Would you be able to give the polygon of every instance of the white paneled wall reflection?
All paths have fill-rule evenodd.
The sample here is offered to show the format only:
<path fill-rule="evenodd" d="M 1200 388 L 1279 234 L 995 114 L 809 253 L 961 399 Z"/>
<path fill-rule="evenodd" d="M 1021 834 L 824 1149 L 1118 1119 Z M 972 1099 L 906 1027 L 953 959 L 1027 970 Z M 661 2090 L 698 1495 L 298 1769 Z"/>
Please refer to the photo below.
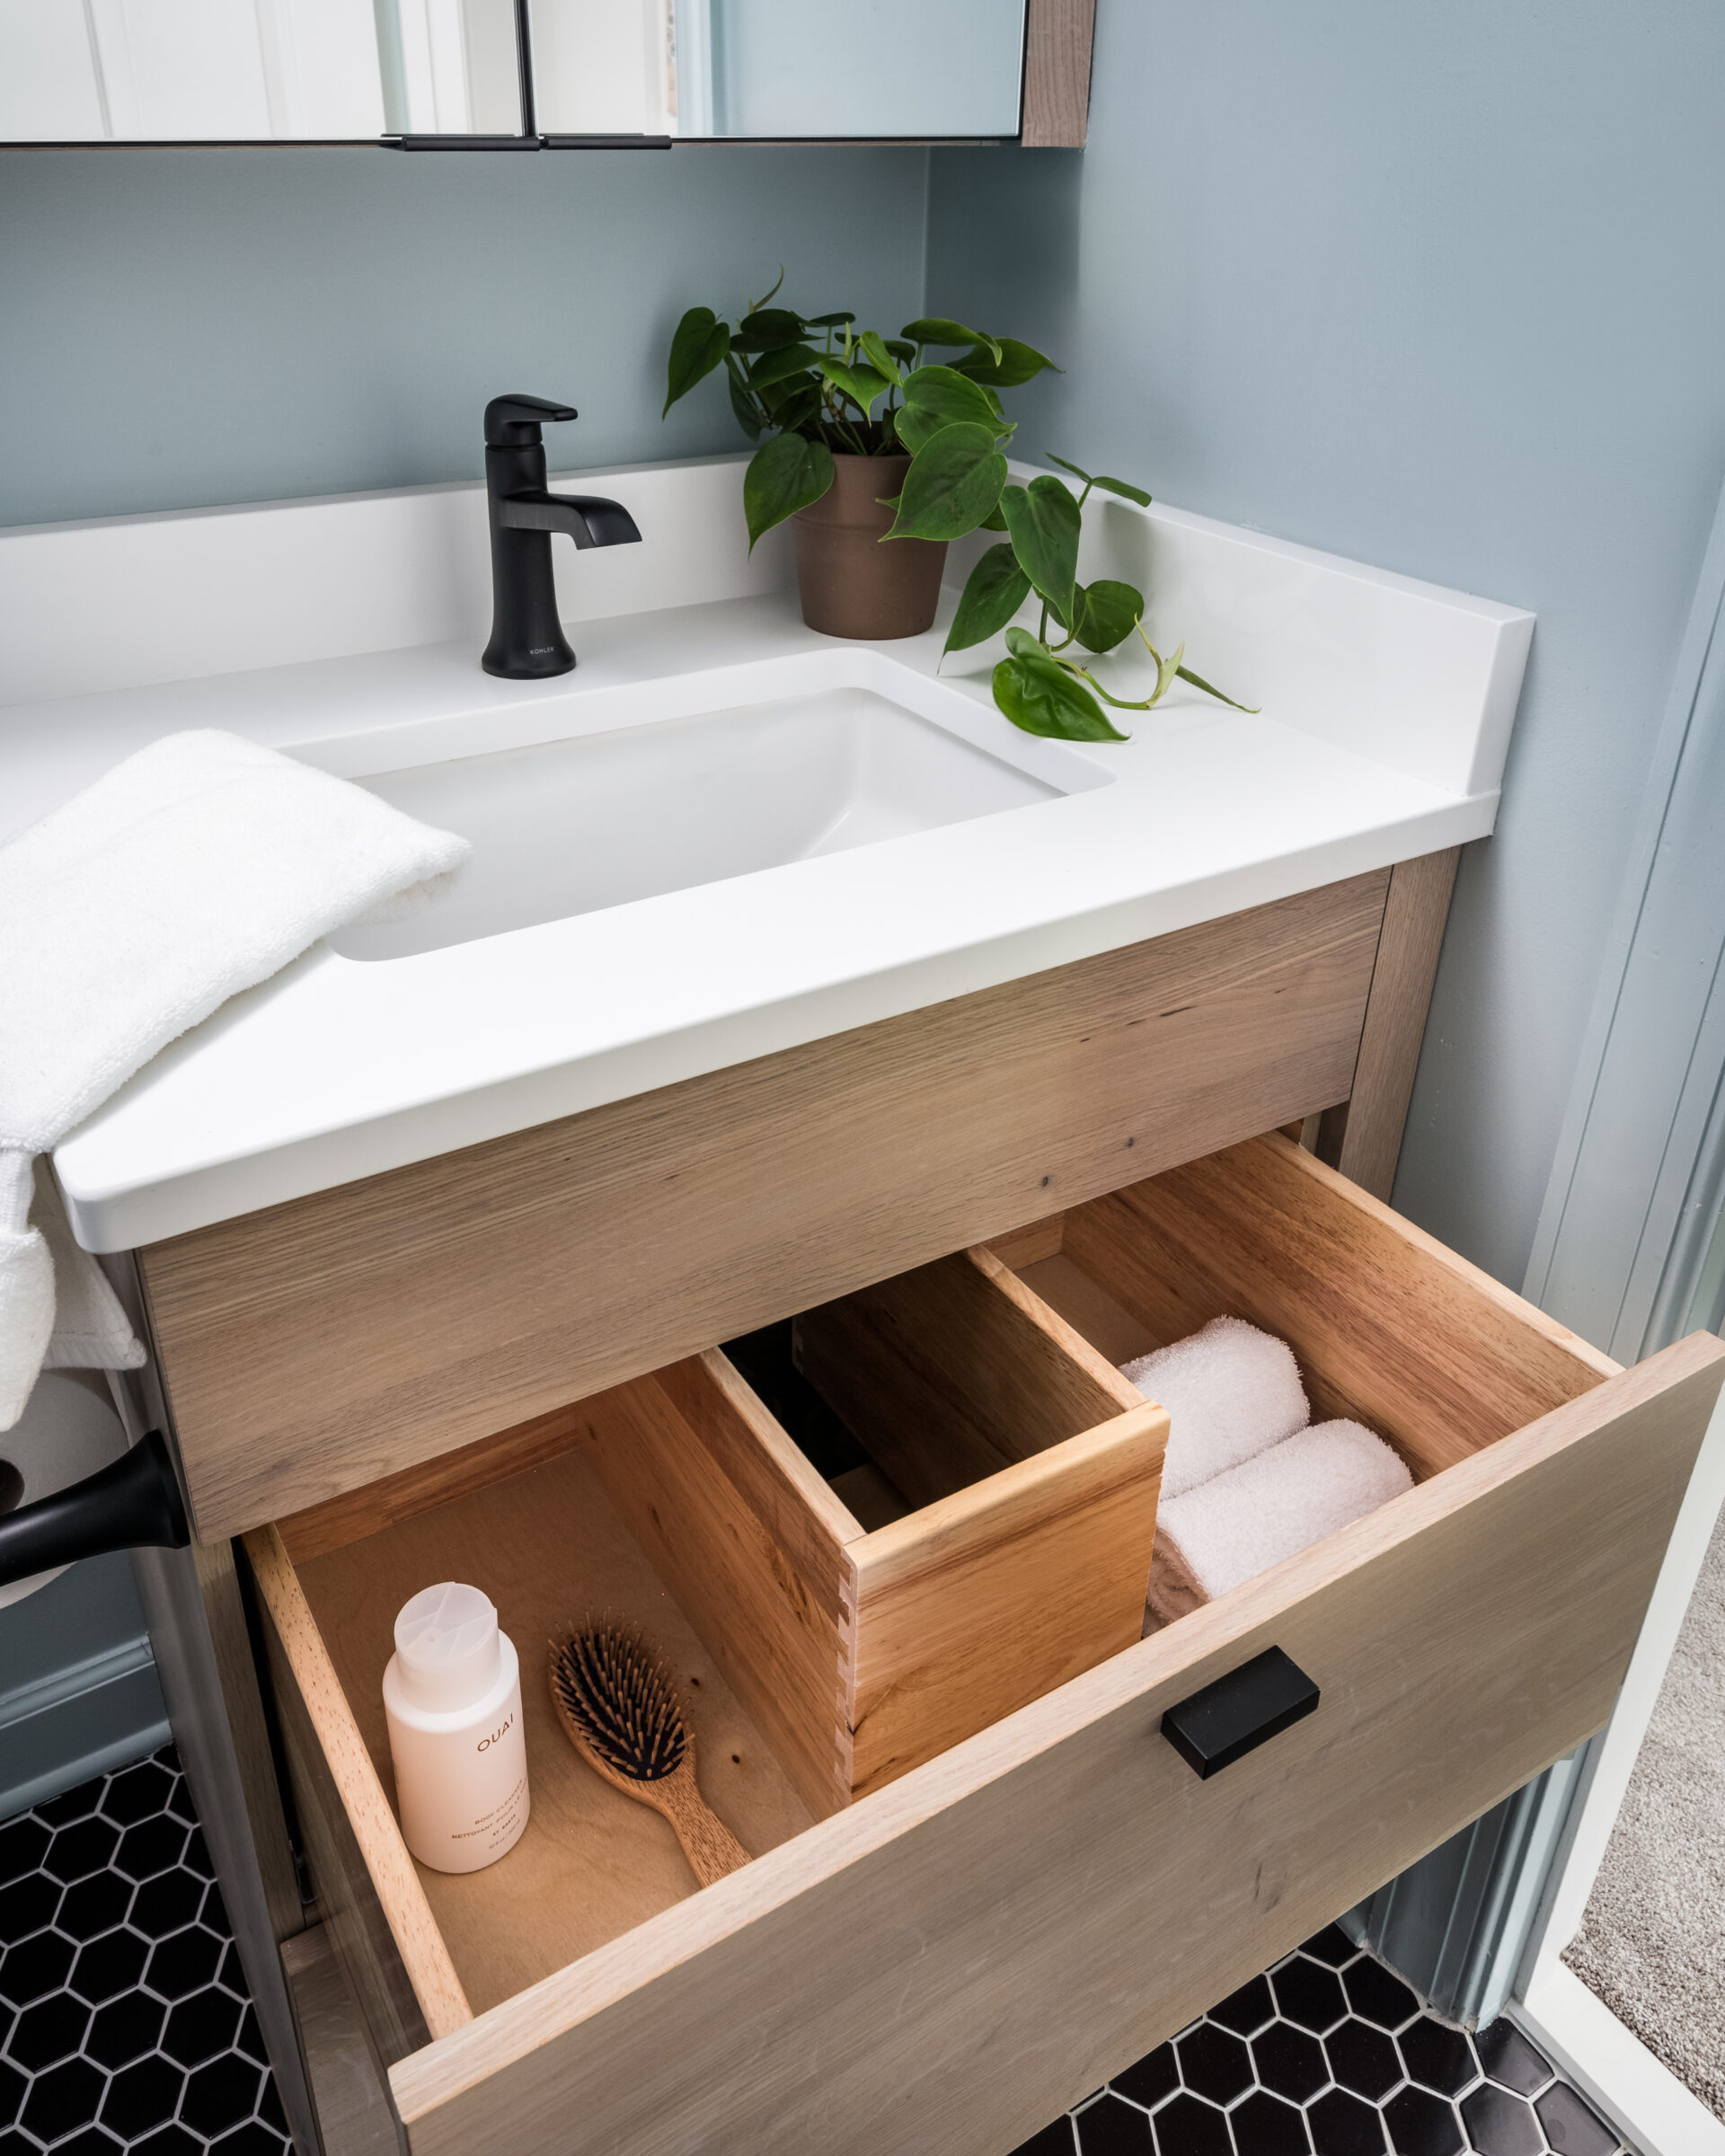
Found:
<path fill-rule="evenodd" d="M 520 124 L 512 0 L 0 0 L 0 141 L 367 138 L 386 133 L 512 133 Z"/>
<path fill-rule="evenodd" d="M 692 43 L 690 16 L 705 19 L 707 1 L 662 0 L 533 0 L 531 15 L 535 110 L 539 128 L 550 134 L 704 134 L 710 132 L 710 95 L 678 124 L 679 91 L 688 93 L 712 78 L 700 56 L 677 48 Z"/>

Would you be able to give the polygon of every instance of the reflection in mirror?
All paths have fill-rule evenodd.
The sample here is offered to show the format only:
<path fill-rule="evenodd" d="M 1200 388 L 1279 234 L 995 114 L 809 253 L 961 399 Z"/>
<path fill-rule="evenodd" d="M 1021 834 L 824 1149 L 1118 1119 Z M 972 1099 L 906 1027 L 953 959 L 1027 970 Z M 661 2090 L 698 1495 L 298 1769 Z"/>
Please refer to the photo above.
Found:
<path fill-rule="evenodd" d="M 388 133 L 513 134 L 520 125 L 513 0 L 0 0 L 0 141 L 367 139 Z"/>
<path fill-rule="evenodd" d="M 1025 0 L 874 0 L 864 8 L 849 0 L 530 0 L 536 121 L 547 134 L 662 134 L 683 137 L 1001 137 L 1018 133 Z"/>

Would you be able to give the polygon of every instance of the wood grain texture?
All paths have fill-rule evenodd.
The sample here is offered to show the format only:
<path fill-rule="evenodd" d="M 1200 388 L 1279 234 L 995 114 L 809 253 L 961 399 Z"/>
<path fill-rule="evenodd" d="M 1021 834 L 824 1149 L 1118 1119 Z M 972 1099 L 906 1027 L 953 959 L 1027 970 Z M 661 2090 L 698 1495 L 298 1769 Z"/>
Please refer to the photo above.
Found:
<path fill-rule="evenodd" d="M 992 1239 L 986 1245 L 1005 1266 L 1021 1271 L 1028 1266 L 1059 1253 L 1064 1235 L 1064 1213 L 1057 1213 Z"/>
<path fill-rule="evenodd" d="M 1031 1263 L 1021 1274 L 1026 1284 L 1116 1367 L 1169 1343 L 1154 1333 L 1062 1251 Z"/>
<path fill-rule="evenodd" d="M 386 2064 L 472 2019 L 470 2008 L 314 1619 L 278 1534 L 267 1528 L 252 1532 L 244 1540 L 264 1615 L 266 1645 L 296 1804 L 323 1918 Z"/>
<path fill-rule="evenodd" d="M 759 1853 L 806 1829 L 813 1816 L 765 1737 L 737 1700 L 715 1660 L 611 1504 L 595 1465 L 593 1444 L 586 1442 L 553 1461 L 310 1560 L 297 1571 L 298 1586 L 343 1702 L 350 1735 L 340 1780 L 356 1789 L 369 1858 L 407 1867 L 465 1996 L 479 2015 L 695 1892 L 695 1883 L 670 1825 L 604 1784 L 568 1745 L 553 1711 L 543 1669 L 548 1642 L 588 1613 L 609 1613 L 641 1630 L 676 1675 L 699 1747 L 703 1794 L 743 1846 Z M 429 1580 L 467 1579 L 490 1595 L 520 1657 L 531 1811 L 524 1834 L 503 1859 L 475 1873 L 448 1876 L 411 1863 L 385 1793 L 394 1787 L 380 1683 L 400 1605 Z"/>
<path fill-rule="evenodd" d="M 1141 1403 L 1135 1391 L 990 1254 L 959 1252 L 801 1314 L 793 1333 L 798 1365 L 913 1506 L 928 1506 Z"/>
<path fill-rule="evenodd" d="M 140 1258 L 198 1532 L 205 1541 L 306 1508 L 765 1323 L 1344 1097 L 1353 1072 L 1388 872 L 1351 879 L 153 1245 Z"/>
<path fill-rule="evenodd" d="M 818 1817 L 850 1800 L 850 1746 L 840 1692 L 844 1591 L 849 1570 L 837 1532 L 862 1532 L 723 1356 L 715 1352 L 584 1402 L 594 1464 L 611 1500 Z M 814 1483 L 829 1511 L 802 1510 L 804 1477 Z"/>
<path fill-rule="evenodd" d="M 1136 1408 L 925 1507 L 850 1545 L 855 1577 L 851 1718 L 853 1788 L 863 1796 L 1124 1648 L 1140 1637 L 1169 1417 L 1135 1394 Z"/>
<path fill-rule="evenodd" d="M 1580 1741 L 1610 1712 L 1721 1375 L 1721 1343 L 1697 1335 L 1565 1405 L 995 1727 L 391 2072 L 413 2156 L 533 2156 L 551 2146 L 574 2156 L 911 2156 L 911 2152 L 1009 2149 Z M 1155 1732 L 1162 1709 L 1273 1644 L 1289 1653 L 1323 1688 L 1320 1710 L 1208 1781 L 1199 1781 Z"/>
<path fill-rule="evenodd" d="M 1296 1350 L 1315 1419 L 1342 1416 L 1361 1421 L 1396 1445 L 1418 1479 L 1440 1470 L 1616 1373 L 1618 1365 L 1279 1135 L 1269 1134 L 1068 1213 L 1064 1252 L 1162 1339 L 1174 1341 L 1223 1313 L 1240 1316 L 1287 1341 Z"/>
<path fill-rule="evenodd" d="M 654 1380 L 697 1432 L 700 1441 L 746 1498 L 786 1560 L 811 1582 L 831 1573 L 835 1551 L 861 1533 L 859 1524 L 721 1349 L 711 1351 L 654 1373 Z"/>
<path fill-rule="evenodd" d="M 1021 142 L 1027 147 L 1083 147 L 1086 139 L 1096 0 L 1028 0 Z"/>
<path fill-rule="evenodd" d="M 577 1406 L 567 1406 L 451 1453 L 424 1462 L 275 1523 L 289 1559 L 296 1565 L 549 1461 L 582 1441 L 586 1432 Z"/>
<path fill-rule="evenodd" d="M 845 1471 L 833 1479 L 832 1488 L 858 1522 L 860 1533 L 867 1533 L 902 1518 L 912 1509 L 905 1497 L 873 1462 L 866 1462 L 856 1468 Z"/>
<path fill-rule="evenodd" d="M 1392 872 L 1382 933 L 1349 1099 L 1319 1135 L 1325 1157 L 1352 1180 L 1386 1203 L 1391 1196 L 1460 856 L 1459 847 L 1396 864 Z"/>

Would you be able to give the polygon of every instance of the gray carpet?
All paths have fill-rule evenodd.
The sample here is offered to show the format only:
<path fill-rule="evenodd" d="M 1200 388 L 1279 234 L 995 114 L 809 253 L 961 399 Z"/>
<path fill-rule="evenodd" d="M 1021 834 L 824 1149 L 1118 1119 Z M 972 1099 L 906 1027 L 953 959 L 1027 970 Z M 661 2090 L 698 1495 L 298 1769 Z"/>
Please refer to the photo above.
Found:
<path fill-rule="evenodd" d="M 1564 1960 L 1660 2060 L 1721 2117 L 1725 2119 L 1725 1525 L 1723 1519 L 1713 1538 L 1580 1931 Z"/>

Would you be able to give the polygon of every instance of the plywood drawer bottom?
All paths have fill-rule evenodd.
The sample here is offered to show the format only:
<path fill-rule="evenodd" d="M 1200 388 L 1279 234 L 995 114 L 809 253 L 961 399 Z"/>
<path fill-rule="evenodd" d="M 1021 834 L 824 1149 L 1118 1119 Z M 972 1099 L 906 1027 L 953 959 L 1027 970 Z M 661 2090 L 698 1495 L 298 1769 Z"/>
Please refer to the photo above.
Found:
<path fill-rule="evenodd" d="M 267 1616 L 302 1814 L 325 1851 L 331 1922 L 384 2051 L 411 2150 L 694 2156 L 694 2152 L 1002 2152 L 1588 1735 L 1609 1712 L 1721 1376 L 1725 1348 L 1701 1335 L 1623 1373 L 1278 1137 L 1176 1169 L 994 1246 L 1006 1294 L 1020 1274 L 1105 1356 L 1121 1323 L 1164 1339 L 1229 1307 L 1291 1339 L 1319 1412 L 1354 1414 L 1399 1445 L 1419 1480 L 1409 1495 L 826 1816 L 718 1659 L 606 1493 L 589 1401 L 438 1464 L 441 1501 L 394 1519 L 386 1484 L 246 1538 Z M 544 1629 L 597 1587 L 674 1644 L 695 1707 L 703 1784 L 756 1860 L 697 1893 L 662 1822 L 604 1789 L 529 1704 L 534 1824 L 504 1863 L 461 1880 L 419 1872 L 401 1845 L 385 1783 L 376 1691 L 394 1609 L 408 1589 L 455 1569 L 490 1586 L 532 1670 Z M 1206 1782 L 1157 1734 L 1163 1709 L 1273 1644 L 1321 1685 L 1319 1710 Z M 456 1559 L 484 1551 L 505 1591 Z"/>

